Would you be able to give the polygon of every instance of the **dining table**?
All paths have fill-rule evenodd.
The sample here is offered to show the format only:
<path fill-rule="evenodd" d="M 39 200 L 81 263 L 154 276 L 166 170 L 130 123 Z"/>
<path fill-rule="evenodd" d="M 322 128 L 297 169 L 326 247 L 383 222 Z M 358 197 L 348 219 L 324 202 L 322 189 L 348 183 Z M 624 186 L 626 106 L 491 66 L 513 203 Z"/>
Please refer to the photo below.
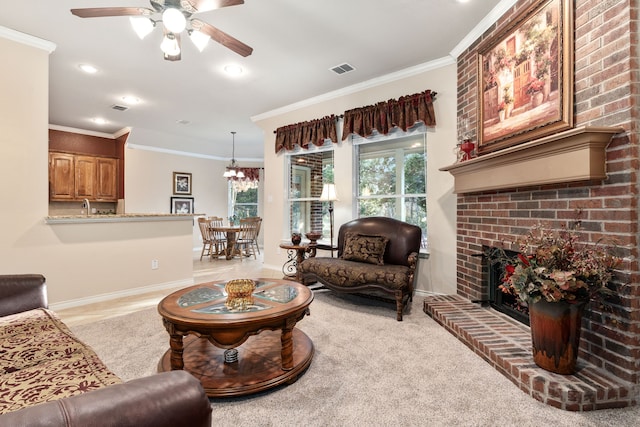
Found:
<path fill-rule="evenodd" d="M 218 255 L 222 255 L 224 253 L 226 259 L 228 260 L 232 259 L 236 255 L 243 255 L 238 253 L 238 251 L 234 251 L 237 235 L 238 232 L 240 232 L 241 228 L 239 225 L 233 225 L 217 225 L 210 228 L 213 233 L 218 232 L 222 232 L 226 234 L 227 243 L 225 247 Z"/>

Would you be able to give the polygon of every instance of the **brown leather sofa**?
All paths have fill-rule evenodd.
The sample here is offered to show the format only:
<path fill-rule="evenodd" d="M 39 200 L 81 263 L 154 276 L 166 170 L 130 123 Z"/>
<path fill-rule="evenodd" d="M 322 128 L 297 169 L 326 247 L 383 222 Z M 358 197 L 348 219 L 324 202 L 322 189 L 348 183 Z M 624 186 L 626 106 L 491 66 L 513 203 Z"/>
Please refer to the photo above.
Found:
<path fill-rule="evenodd" d="M 41 274 L 0 275 L 0 331 L 2 338 L 0 349 L 4 354 L 0 375 L 18 375 L 0 387 L 0 406 L 12 408 L 19 404 L 24 407 L 0 415 L 0 426 L 51 427 L 76 426 L 109 427 L 173 427 L 180 426 L 211 427 L 211 405 L 199 381 L 185 371 L 172 371 L 130 381 L 124 383 L 106 368 L 91 349 L 76 339 L 61 321 L 48 308 L 45 279 Z M 61 388 L 46 396 L 39 395 L 39 387 L 30 385 L 21 391 L 34 399 L 28 402 L 16 397 L 9 385 L 13 383 L 16 389 L 38 375 L 51 375 L 51 370 L 66 386 L 64 392 L 73 389 L 73 396 L 57 398 L 56 393 L 64 394 Z M 39 363 L 38 358 L 43 356 L 39 349 L 19 348 L 19 354 L 33 357 L 17 357 L 13 360 L 7 360 L 6 356 L 15 350 L 15 346 L 27 342 L 37 342 L 44 348 L 52 342 L 49 333 L 61 339 L 63 349 L 48 360 Z M 62 370 L 50 368 L 64 362 L 72 354 L 78 354 L 79 359 L 88 359 L 90 369 L 82 369 L 75 361 L 71 362 L 73 368 Z M 29 322 L 40 317 L 49 324 L 49 328 L 42 328 L 42 336 L 38 336 L 40 330 L 39 326 L 29 329 Z M 99 378 L 106 378 L 105 382 L 93 381 L 90 388 L 82 375 L 95 375 L 88 370 L 99 372 Z M 17 336 L 25 331 L 35 333 L 36 337 Z M 78 385 L 73 387 L 76 372 Z M 38 363 L 46 365 L 39 369 Z"/>
<path fill-rule="evenodd" d="M 419 227 L 392 218 L 382 217 L 368 217 L 356 219 L 342 225 L 338 234 L 338 258 L 314 257 L 314 251 L 310 251 L 311 255 L 298 266 L 304 285 L 318 282 L 335 292 L 360 293 L 396 300 L 397 321 L 401 321 L 407 302 L 412 300 L 414 280 L 422 234 Z"/>

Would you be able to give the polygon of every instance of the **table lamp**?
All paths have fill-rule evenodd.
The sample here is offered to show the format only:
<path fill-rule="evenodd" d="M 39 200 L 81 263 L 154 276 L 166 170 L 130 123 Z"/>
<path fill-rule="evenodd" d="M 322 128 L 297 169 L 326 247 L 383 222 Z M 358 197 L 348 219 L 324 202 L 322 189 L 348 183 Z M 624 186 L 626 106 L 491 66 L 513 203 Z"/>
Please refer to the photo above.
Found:
<path fill-rule="evenodd" d="M 325 201 L 329 202 L 330 224 L 330 237 L 331 257 L 333 257 L 333 238 L 334 226 L 333 205 L 333 201 L 338 201 L 335 184 L 331 183 L 332 184 L 323 184 L 323 188 L 322 193 L 319 200 L 325 202 Z"/>

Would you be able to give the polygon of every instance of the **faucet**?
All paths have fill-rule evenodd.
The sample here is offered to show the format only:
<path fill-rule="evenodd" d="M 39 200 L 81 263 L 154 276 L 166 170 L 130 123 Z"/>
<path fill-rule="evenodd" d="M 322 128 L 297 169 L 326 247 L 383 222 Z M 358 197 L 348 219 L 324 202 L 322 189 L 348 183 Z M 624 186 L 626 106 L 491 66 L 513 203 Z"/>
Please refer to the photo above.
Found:
<path fill-rule="evenodd" d="M 90 214 L 90 203 L 88 199 L 86 198 L 84 198 L 83 201 L 82 208 L 86 209 L 86 216 L 89 216 Z"/>

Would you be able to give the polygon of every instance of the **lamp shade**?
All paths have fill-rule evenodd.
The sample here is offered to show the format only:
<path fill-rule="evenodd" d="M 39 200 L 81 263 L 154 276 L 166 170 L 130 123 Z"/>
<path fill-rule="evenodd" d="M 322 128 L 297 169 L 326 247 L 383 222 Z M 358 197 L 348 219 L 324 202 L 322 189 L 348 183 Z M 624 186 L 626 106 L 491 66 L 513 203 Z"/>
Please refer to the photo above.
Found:
<path fill-rule="evenodd" d="M 319 200 L 322 201 L 337 201 L 338 199 L 335 184 L 324 184 L 323 187 L 322 193 Z"/>
<path fill-rule="evenodd" d="M 130 22 L 134 30 L 141 40 L 145 38 L 154 28 L 154 23 L 149 18 L 143 17 L 130 17 Z"/>
<path fill-rule="evenodd" d="M 170 33 L 165 35 L 161 44 L 161 49 L 166 55 L 171 56 L 175 56 L 180 54 L 180 47 L 176 38 L 174 34 Z"/>

